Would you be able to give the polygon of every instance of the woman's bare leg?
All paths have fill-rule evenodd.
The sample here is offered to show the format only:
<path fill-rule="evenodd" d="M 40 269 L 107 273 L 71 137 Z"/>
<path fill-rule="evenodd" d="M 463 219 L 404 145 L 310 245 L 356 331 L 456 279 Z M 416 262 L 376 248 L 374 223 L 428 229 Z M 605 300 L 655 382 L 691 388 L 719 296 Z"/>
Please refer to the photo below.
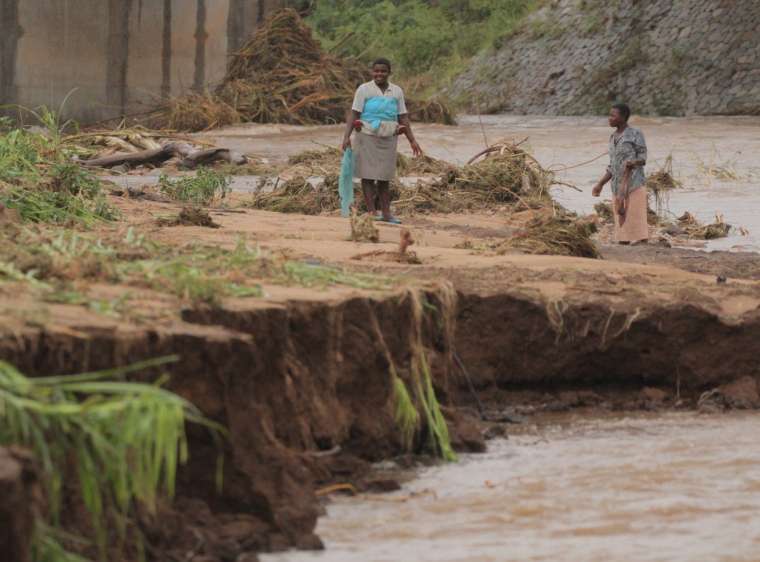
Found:
<path fill-rule="evenodd" d="M 388 220 L 392 217 L 390 206 L 391 201 L 390 190 L 388 181 L 381 181 L 377 180 L 377 185 L 379 197 L 380 207 L 384 220 Z"/>
<path fill-rule="evenodd" d="M 361 182 L 363 194 L 365 202 L 367 208 L 367 212 L 373 215 L 376 213 L 375 196 L 376 196 L 375 181 L 367 179 L 362 179 Z"/>

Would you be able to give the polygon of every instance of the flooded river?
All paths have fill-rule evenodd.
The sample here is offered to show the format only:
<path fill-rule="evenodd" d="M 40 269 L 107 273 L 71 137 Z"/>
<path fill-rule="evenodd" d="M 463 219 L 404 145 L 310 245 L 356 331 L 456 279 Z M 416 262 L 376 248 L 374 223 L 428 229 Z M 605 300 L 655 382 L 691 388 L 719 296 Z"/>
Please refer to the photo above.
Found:
<path fill-rule="evenodd" d="M 617 418 L 566 417 L 521 429 L 507 440 L 491 441 L 488 454 L 464 456 L 459 463 L 425 469 L 401 491 L 373 498 L 338 498 L 331 502 L 317 529 L 328 549 L 322 553 L 292 552 L 262 556 L 264 562 L 435 562 L 493 561 L 598 562 L 755 561 L 760 560 L 760 448 L 758 441 L 760 418 L 754 414 L 703 416 L 691 412 Z"/>

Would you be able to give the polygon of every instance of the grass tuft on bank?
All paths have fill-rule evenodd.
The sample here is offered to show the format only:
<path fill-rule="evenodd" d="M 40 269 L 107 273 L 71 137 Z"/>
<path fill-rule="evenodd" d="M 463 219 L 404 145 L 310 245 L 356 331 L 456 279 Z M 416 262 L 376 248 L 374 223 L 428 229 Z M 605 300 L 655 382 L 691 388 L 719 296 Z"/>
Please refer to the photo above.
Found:
<path fill-rule="evenodd" d="M 174 495 L 177 467 L 188 459 L 185 423 L 194 423 L 207 427 L 218 438 L 225 430 L 208 420 L 189 402 L 162 388 L 163 378 L 154 385 L 124 381 L 128 373 L 145 371 L 175 361 L 177 357 L 167 357 L 112 370 L 74 375 L 29 378 L 8 363 L 0 361 L 0 446 L 17 445 L 30 449 L 41 466 L 47 508 L 38 518 L 34 548 L 34 561 L 84 560 L 68 550 L 103 559 L 128 549 L 139 548 L 139 541 L 131 525 L 138 508 L 153 512 L 160 497 Z M 64 511 L 64 499 L 69 502 L 74 495 L 88 513 L 92 541 L 60 532 L 61 526 L 82 524 Z"/>

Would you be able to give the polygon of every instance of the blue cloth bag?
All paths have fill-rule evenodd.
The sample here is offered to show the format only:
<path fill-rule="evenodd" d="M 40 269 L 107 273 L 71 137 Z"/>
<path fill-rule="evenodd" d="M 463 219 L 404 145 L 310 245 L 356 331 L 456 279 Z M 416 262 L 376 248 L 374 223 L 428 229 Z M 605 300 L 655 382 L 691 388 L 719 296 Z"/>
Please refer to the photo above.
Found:
<path fill-rule="evenodd" d="M 341 215 L 347 218 L 350 214 L 350 207 L 354 200 L 353 173 L 354 175 L 354 160 L 352 148 L 348 148 L 344 152 L 341 165 L 341 169 L 339 179 L 339 192 L 341 203 Z"/>

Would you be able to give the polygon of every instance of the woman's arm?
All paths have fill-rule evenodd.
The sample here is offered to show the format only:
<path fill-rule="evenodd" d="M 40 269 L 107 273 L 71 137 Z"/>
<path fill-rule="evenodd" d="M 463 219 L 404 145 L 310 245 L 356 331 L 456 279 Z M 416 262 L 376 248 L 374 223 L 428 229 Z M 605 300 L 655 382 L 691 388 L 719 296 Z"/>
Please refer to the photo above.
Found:
<path fill-rule="evenodd" d="M 398 119 L 403 131 L 409 142 L 413 152 L 414 156 L 417 157 L 422 155 L 422 150 L 416 140 L 412 131 L 411 125 L 408 113 L 403 113 L 405 114 L 399 115 Z"/>
<path fill-rule="evenodd" d="M 360 118 L 361 114 L 359 111 L 352 110 L 349 115 L 346 125 L 343 141 L 340 149 L 344 151 L 351 147 L 350 139 L 354 126 L 354 122 Z"/>
<path fill-rule="evenodd" d="M 632 169 L 638 167 L 642 167 L 646 164 L 647 156 L 647 149 L 645 140 L 643 134 L 637 130 L 631 142 L 626 144 L 631 144 L 629 151 L 630 155 L 625 164 L 626 169 Z"/>
<path fill-rule="evenodd" d="M 594 187 L 591 194 L 595 197 L 599 197 L 603 189 L 604 185 L 610 181 L 613 176 L 608 168 L 605 173 L 601 179 L 597 183 Z"/>

